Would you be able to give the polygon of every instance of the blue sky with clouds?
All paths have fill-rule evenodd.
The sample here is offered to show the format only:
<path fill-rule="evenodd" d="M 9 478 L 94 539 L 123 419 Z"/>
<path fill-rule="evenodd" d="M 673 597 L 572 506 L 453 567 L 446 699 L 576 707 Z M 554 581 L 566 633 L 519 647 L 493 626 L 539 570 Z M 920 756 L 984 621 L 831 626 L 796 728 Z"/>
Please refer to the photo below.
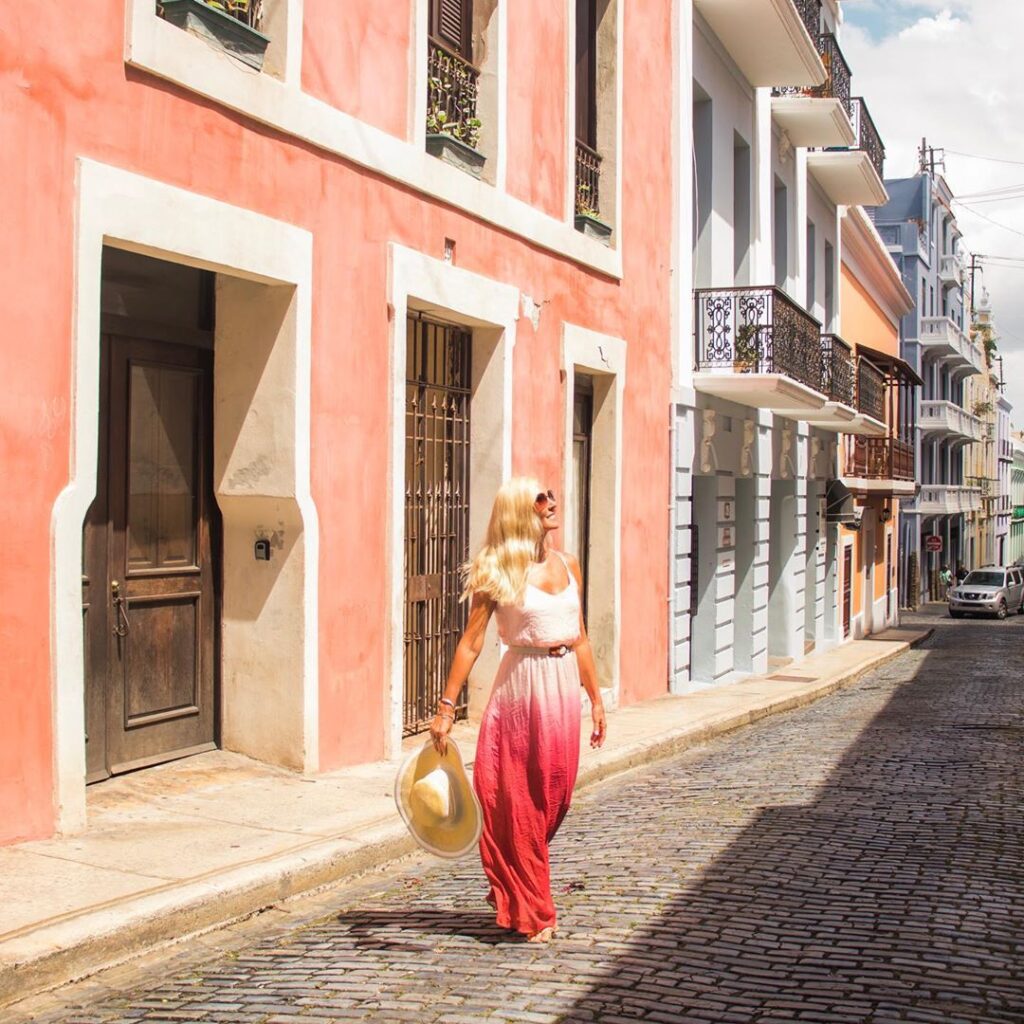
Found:
<path fill-rule="evenodd" d="M 844 6 L 846 22 L 863 30 L 876 41 L 893 35 L 923 19 L 936 14 L 937 9 L 945 8 L 955 14 L 961 13 L 961 5 L 953 3 L 915 2 L 911 0 L 855 0 Z"/>
<path fill-rule="evenodd" d="M 1024 38 L 1024 0 L 847 0 L 843 5 L 842 49 L 853 70 L 853 93 L 865 97 L 886 146 L 886 167 L 889 177 L 912 175 L 917 167 L 917 148 L 922 137 L 946 151 L 946 177 L 955 195 L 967 197 L 984 190 L 1007 189 L 1016 197 L 1024 180 L 1024 78 L 1020 73 L 1021 42 Z M 1024 428 L 1024 266 L 990 260 L 984 271 L 984 284 L 990 289 L 1006 374 L 1006 394 L 1014 403 L 1013 421 Z M 1016 198 L 956 208 L 965 251 L 1024 261 L 1024 200 Z"/>

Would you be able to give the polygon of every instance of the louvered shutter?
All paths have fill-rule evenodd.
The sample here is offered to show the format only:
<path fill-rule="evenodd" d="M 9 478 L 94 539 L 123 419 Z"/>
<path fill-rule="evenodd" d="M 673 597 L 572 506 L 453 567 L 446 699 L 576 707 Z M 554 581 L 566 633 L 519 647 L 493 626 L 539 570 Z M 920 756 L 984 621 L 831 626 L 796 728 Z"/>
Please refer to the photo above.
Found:
<path fill-rule="evenodd" d="M 594 149 L 596 143 L 596 0 L 576 0 L 576 138 Z"/>
<path fill-rule="evenodd" d="M 472 0 L 431 0 L 431 34 L 445 46 L 469 60 L 471 59 L 470 46 L 470 27 L 472 7 Z"/>

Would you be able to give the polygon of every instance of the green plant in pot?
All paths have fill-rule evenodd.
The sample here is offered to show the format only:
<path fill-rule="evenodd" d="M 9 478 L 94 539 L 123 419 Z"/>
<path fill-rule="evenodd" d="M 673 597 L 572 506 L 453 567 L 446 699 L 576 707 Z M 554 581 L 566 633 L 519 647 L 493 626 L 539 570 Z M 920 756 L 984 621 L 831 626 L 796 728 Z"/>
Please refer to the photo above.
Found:
<path fill-rule="evenodd" d="M 733 351 L 733 368 L 735 372 L 746 373 L 756 372 L 758 363 L 758 352 L 757 337 L 759 329 L 758 324 L 748 323 L 737 328 Z"/>

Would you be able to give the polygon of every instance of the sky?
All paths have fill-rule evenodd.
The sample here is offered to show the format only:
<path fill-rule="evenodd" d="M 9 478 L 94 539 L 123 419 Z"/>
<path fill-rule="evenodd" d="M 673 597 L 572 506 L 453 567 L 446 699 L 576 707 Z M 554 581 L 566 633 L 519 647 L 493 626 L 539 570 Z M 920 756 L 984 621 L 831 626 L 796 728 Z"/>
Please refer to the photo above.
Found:
<path fill-rule="evenodd" d="M 845 0 L 841 45 L 853 72 L 853 93 L 864 97 L 886 147 L 886 177 L 901 177 L 916 174 L 922 137 L 935 149 L 945 148 L 945 177 L 955 195 L 963 198 L 965 205 L 954 206 L 966 251 L 985 256 L 978 282 L 989 289 L 1003 359 L 1007 397 L 1014 403 L 1013 422 L 1024 428 L 1024 73 L 1024 2 L 1014 0 Z M 1019 198 L 997 201 L 976 194 L 1017 185 Z M 1021 260 L 1017 266 L 1002 262 L 1007 257 Z"/>

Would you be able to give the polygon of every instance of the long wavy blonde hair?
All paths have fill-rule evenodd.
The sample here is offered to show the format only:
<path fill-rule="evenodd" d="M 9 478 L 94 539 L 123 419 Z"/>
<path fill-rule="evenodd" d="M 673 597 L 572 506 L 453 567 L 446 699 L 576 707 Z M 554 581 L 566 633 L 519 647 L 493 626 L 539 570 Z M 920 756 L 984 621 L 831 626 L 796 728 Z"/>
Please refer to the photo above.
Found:
<path fill-rule="evenodd" d="M 464 565 L 462 570 L 464 581 L 463 600 L 478 592 L 485 595 L 497 604 L 514 604 L 518 602 L 525 588 L 528 568 L 532 562 L 543 557 L 544 530 L 535 509 L 535 500 L 542 489 L 536 478 L 516 477 L 508 480 L 500 487 L 495 498 L 484 543 L 475 557 Z"/>

